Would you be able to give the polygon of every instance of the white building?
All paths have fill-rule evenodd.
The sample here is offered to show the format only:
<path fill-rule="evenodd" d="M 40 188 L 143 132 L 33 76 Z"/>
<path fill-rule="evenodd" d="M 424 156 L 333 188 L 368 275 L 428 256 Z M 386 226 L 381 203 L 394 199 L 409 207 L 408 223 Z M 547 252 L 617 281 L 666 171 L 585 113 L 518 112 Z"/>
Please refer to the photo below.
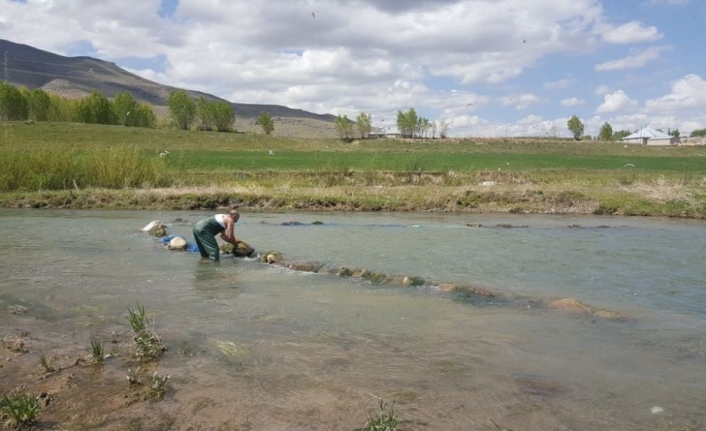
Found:
<path fill-rule="evenodd" d="M 706 137 L 680 137 L 680 145 L 692 146 L 701 145 L 706 145 Z"/>
<path fill-rule="evenodd" d="M 631 144 L 650 145 L 660 145 L 665 146 L 674 145 L 678 145 L 680 141 L 679 137 L 674 137 L 648 127 L 646 127 L 622 139 L 622 142 Z"/>

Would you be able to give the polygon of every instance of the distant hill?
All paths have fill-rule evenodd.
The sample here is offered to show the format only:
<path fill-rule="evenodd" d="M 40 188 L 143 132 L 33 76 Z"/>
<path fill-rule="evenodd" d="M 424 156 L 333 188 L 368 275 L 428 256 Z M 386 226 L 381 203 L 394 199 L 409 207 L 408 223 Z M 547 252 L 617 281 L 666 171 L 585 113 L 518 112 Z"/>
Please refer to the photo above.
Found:
<path fill-rule="evenodd" d="M 5 51 L 8 58 L 8 82 L 14 85 L 24 86 L 30 89 L 40 88 L 69 97 L 83 97 L 96 89 L 111 99 L 119 92 L 130 92 L 137 100 L 154 105 L 158 114 L 166 112 L 168 94 L 176 88 L 151 81 L 124 70 L 113 63 L 89 57 L 65 57 L 29 46 L 0 39 L 0 65 L 4 59 Z M 283 124 L 304 126 L 315 133 L 286 133 L 293 136 L 301 135 L 331 136 L 336 116 L 328 114 L 324 115 L 278 105 L 264 105 L 241 103 L 231 103 L 236 117 L 242 125 L 236 127 L 242 128 L 245 120 L 250 127 L 261 111 L 270 112 L 276 121 L 275 133 L 278 134 L 277 120 Z M 186 93 L 195 100 L 201 97 L 211 100 L 225 101 L 210 94 L 185 89 Z M 3 69 L 0 69 L 0 79 L 2 79 Z"/>

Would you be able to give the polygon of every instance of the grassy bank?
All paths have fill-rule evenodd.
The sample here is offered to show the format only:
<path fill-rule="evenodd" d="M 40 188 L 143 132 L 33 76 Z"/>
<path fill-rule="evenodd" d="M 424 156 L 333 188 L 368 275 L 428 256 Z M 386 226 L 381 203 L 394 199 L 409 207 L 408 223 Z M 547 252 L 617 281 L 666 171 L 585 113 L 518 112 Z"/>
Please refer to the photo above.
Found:
<path fill-rule="evenodd" d="M 60 123 L 33 124 L 7 123 L 0 125 L 0 205 L 7 207 L 189 209 L 237 205 L 254 210 L 306 209 L 311 210 L 512 212 L 579 213 L 706 217 L 706 149 L 700 147 L 652 148 L 611 143 L 589 142 L 504 140 L 430 140 L 422 142 L 395 140 L 374 140 L 349 143 L 326 139 L 287 139 L 249 134 L 190 132 Z M 169 158 L 158 157 L 163 150 L 170 150 Z"/>

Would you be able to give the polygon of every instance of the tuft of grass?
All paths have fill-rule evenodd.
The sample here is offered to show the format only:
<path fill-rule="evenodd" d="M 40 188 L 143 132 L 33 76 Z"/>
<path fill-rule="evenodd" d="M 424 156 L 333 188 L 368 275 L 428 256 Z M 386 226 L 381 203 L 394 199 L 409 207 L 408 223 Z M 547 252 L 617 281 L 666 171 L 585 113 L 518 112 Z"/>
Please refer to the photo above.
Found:
<path fill-rule="evenodd" d="M 363 431 L 396 431 L 398 423 L 397 415 L 394 410 L 394 402 L 390 404 L 386 402 L 381 398 L 379 400 L 379 411 L 370 414 L 362 430 Z"/>
<path fill-rule="evenodd" d="M 14 421 L 17 428 L 22 428 L 31 426 L 36 422 L 36 418 L 39 411 L 40 404 L 37 398 L 29 394 L 16 392 L 4 395 L 0 402 L 0 411 Z"/>
<path fill-rule="evenodd" d="M 156 370 L 151 378 L 151 384 L 150 388 L 149 393 L 150 398 L 159 400 L 163 398 L 166 392 L 166 385 L 167 381 L 170 377 L 169 375 L 165 376 L 160 376 Z"/>
<path fill-rule="evenodd" d="M 144 373 L 144 369 L 141 367 L 137 367 L 136 369 L 132 370 L 133 369 L 128 369 L 127 374 L 127 379 L 129 384 L 132 385 L 138 385 L 142 383 L 141 380 L 142 376 Z"/>
<path fill-rule="evenodd" d="M 237 357 L 245 355 L 247 353 L 246 349 L 232 342 L 228 341 L 220 341 L 216 340 L 215 342 L 217 347 L 224 355 L 228 356 Z"/>
<path fill-rule="evenodd" d="M 91 339 L 91 356 L 92 360 L 96 363 L 102 363 L 104 359 L 104 350 L 103 345 L 100 339 Z"/>
<path fill-rule="evenodd" d="M 23 338 L 18 335 L 10 335 L 1 339 L 0 340 L 0 346 L 1 346 L 15 353 L 28 353 L 28 349 L 25 347 Z"/>
<path fill-rule="evenodd" d="M 137 303 L 135 309 L 128 307 L 128 314 L 127 318 L 134 333 L 139 333 L 145 330 L 149 322 L 145 312 L 145 308 Z"/>
<path fill-rule="evenodd" d="M 51 358 L 47 358 L 45 355 L 41 355 L 40 358 L 40 366 L 44 372 L 45 373 L 47 374 L 55 372 L 56 370 L 51 364 Z"/>
<path fill-rule="evenodd" d="M 133 331 L 132 342 L 136 350 L 135 355 L 143 359 L 153 359 L 162 355 L 167 350 L 159 337 L 154 330 L 154 322 L 148 318 L 144 307 L 137 304 L 135 309 L 128 307 L 128 314 L 127 318 Z"/>

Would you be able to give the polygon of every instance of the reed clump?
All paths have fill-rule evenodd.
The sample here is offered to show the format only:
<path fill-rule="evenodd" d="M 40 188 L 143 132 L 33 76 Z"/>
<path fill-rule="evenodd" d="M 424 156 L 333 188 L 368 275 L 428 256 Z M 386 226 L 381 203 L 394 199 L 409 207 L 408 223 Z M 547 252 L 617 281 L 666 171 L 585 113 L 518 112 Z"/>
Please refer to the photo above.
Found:
<path fill-rule="evenodd" d="M 376 412 L 370 413 L 366 422 L 362 430 L 365 431 L 397 431 L 398 419 L 394 409 L 394 402 L 390 404 L 381 399 L 378 400 L 379 404 L 379 410 Z"/>
<path fill-rule="evenodd" d="M 132 327 L 132 344 L 135 350 L 135 355 L 140 358 L 147 360 L 154 359 L 162 355 L 167 350 L 160 338 L 154 330 L 154 320 L 148 318 L 144 307 L 137 304 L 135 309 L 128 307 L 128 314 L 127 319 Z"/>
<path fill-rule="evenodd" d="M 0 400 L 0 412 L 4 418 L 13 421 L 16 428 L 27 428 L 32 426 L 36 421 L 39 410 L 40 404 L 37 397 L 27 393 L 19 392 L 12 392 L 3 396 Z"/>
<path fill-rule="evenodd" d="M 90 340 L 91 348 L 91 359 L 93 362 L 98 364 L 103 363 L 104 359 L 104 348 L 102 343 L 100 339 L 95 338 Z"/>

